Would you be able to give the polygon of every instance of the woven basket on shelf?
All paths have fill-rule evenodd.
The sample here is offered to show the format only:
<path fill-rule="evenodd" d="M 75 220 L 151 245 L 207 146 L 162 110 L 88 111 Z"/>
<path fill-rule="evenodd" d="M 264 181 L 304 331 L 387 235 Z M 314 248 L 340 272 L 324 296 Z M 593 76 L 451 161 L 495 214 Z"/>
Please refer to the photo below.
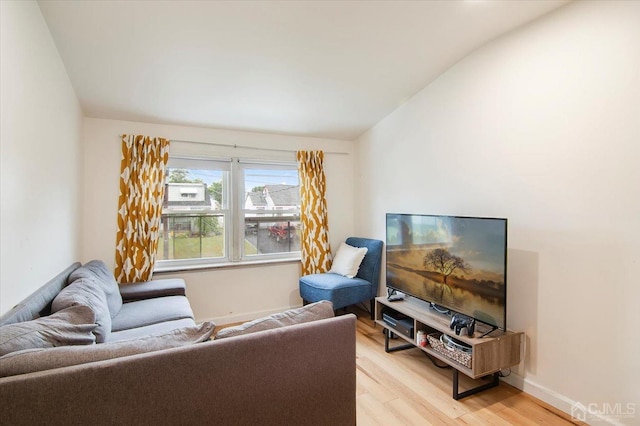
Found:
<path fill-rule="evenodd" d="M 440 337 L 443 333 L 432 333 L 427 335 L 427 339 L 430 345 L 435 351 L 448 358 L 451 359 L 468 368 L 472 368 L 472 354 L 458 349 L 451 349 L 446 346 L 441 342 Z"/>

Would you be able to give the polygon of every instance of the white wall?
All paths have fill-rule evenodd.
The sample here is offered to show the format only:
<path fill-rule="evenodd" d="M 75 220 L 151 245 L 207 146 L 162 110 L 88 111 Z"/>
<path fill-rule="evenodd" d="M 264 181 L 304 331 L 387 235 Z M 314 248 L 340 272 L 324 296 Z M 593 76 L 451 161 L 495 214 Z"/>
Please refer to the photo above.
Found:
<path fill-rule="evenodd" d="M 575 2 L 519 30 L 496 40 L 467 57 L 358 140 L 356 155 L 357 232 L 384 238 L 385 212 L 425 213 L 507 217 L 509 221 L 508 327 L 526 332 L 526 359 L 511 378 L 511 382 L 567 411 L 573 402 L 596 403 L 599 410 L 607 404 L 635 403 L 635 417 L 628 420 L 614 414 L 608 419 L 625 423 L 640 421 L 640 332 L 640 288 L 638 279 L 640 259 L 640 2 Z"/>
<path fill-rule="evenodd" d="M 113 268 L 116 230 L 116 216 L 121 155 L 120 134 L 139 134 L 183 141 L 193 141 L 286 150 L 310 149 L 322 149 L 326 151 L 325 162 L 327 181 L 327 200 L 329 212 L 330 242 L 334 251 L 347 236 L 352 234 L 354 226 L 353 161 L 353 142 L 212 129 L 86 118 L 84 123 L 85 163 L 84 243 L 83 262 L 100 258 Z M 168 274 L 155 274 L 154 278 L 183 277 L 187 283 L 187 291 L 197 320 L 212 319 L 219 323 L 242 321 L 301 305 L 298 293 L 299 261 L 265 266 L 232 267 Z M 255 156 L 295 159 L 294 153 L 284 153 L 237 149 L 226 149 L 210 145 L 175 143 L 171 143 L 171 152 L 198 154 Z"/>
<path fill-rule="evenodd" d="M 1 237 L 0 260 L 0 313 L 4 313 L 33 291 L 80 257 L 81 225 L 81 148 L 82 118 L 80 106 L 36 1 L 13 2 L 1 1 L 1 146 L 0 190 L 1 198 L 0 233 Z"/>

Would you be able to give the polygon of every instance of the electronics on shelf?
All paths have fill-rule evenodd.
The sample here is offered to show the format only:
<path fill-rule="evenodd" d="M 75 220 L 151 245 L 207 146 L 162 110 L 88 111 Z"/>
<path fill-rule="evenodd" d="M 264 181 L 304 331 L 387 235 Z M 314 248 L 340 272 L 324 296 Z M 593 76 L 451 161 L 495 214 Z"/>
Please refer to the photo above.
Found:
<path fill-rule="evenodd" d="M 469 345 L 454 338 L 445 334 L 441 334 L 440 339 L 441 343 L 446 347 L 451 350 L 459 350 L 465 352 L 471 353 L 473 348 Z"/>
<path fill-rule="evenodd" d="M 466 334 L 470 337 L 474 336 L 475 327 L 475 319 L 457 313 L 452 315 L 450 323 L 450 329 L 454 330 L 456 335 L 460 335 L 462 330 L 466 330 Z"/>
<path fill-rule="evenodd" d="M 412 319 L 398 312 L 391 310 L 385 310 L 382 314 L 382 318 L 385 324 L 392 328 L 399 333 L 412 339 L 414 335 L 414 323 Z"/>

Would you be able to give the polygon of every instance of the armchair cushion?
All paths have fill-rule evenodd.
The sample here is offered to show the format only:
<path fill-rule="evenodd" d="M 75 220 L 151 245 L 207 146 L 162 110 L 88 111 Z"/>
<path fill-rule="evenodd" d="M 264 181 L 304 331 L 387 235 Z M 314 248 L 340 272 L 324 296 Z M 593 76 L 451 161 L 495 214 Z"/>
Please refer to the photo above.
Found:
<path fill-rule="evenodd" d="M 383 242 L 380 240 L 356 237 L 350 237 L 346 239 L 346 243 L 354 247 L 367 247 L 368 251 L 360 266 L 356 278 L 364 279 L 372 284 L 372 292 L 370 297 L 373 298 L 377 296 L 381 270 L 382 258 Z"/>
<path fill-rule="evenodd" d="M 347 306 L 358 303 L 361 301 L 370 299 L 371 289 L 371 283 L 359 278 L 349 278 L 338 274 L 330 273 L 323 273 L 304 276 L 299 279 L 301 296 L 305 301 L 330 300 L 333 304 L 335 310 Z"/>
<path fill-rule="evenodd" d="M 350 278 L 354 278 L 357 274 L 361 264 L 367 252 L 367 247 L 353 247 L 343 242 L 338 249 L 333 260 L 332 266 L 329 272 L 341 275 Z"/>

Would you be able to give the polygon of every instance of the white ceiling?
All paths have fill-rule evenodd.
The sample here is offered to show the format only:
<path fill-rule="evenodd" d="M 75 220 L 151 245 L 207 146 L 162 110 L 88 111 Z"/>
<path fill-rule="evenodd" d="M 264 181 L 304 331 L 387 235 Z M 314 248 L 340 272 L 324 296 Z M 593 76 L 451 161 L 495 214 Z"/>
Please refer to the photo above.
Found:
<path fill-rule="evenodd" d="M 567 3 L 563 0 L 365 1 L 63 1 L 41 0 L 39 4 L 86 116 L 92 117 L 346 139 L 355 139 L 423 88 L 460 59 L 488 41 Z"/>

